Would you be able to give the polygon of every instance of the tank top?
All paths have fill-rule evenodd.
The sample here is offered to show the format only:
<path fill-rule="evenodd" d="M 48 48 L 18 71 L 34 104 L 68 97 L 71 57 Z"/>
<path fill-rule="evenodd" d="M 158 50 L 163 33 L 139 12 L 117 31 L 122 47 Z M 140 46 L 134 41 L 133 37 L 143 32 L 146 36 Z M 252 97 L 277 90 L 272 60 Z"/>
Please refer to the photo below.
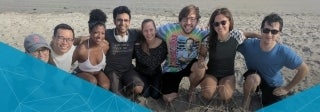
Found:
<path fill-rule="evenodd" d="M 79 68 L 81 71 L 90 72 L 94 72 L 102 70 L 105 66 L 106 64 L 106 57 L 102 49 L 101 49 L 103 57 L 102 55 L 102 59 L 100 63 L 96 65 L 92 65 L 90 61 L 90 49 L 88 49 L 88 59 L 82 63 L 79 62 Z M 89 46 L 89 39 L 88 41 L 88 48 Z"/>

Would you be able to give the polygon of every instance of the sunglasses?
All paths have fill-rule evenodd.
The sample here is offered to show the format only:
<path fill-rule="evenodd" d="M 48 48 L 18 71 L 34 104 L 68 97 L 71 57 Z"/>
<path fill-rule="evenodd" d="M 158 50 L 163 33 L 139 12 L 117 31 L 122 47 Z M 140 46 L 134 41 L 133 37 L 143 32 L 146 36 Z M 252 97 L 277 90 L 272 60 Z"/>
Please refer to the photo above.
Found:
<path fill-rule="evenodd" d="M 224 20 L 220 22 L 215 22 L 212 24 L 215 28 L 216 27 L 220 26 L 220 24 L 224 26 L 224 24 L 225 26 L 227 22 L 228 21 Z"/>
<path fill-rule="evenodd" d="M 281 31 L 275 30 L 271 30 L 267 28 L 265 28 L 261 31 L 264 32 L 262 33 L 269 34 L 270 31 L 272 35 L 275 35 L 279 33 Z"/>

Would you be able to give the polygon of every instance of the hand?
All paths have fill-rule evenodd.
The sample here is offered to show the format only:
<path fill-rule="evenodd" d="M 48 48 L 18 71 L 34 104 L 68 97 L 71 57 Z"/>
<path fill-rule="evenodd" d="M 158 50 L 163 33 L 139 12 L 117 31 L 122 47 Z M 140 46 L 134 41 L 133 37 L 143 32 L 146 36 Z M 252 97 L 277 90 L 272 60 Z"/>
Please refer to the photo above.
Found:
<path fill-rule="evenodd" d="M 197 63 L 198 63 L 198 67 L 201 69 L 205 68 L 206 70 L 207 68 L 207 66 L 204 60 L 205 59 L 199 59 Z"/>
<path fill-rule="evenodd" d="M 277 88 L 273 91 L 273 93 L 274 95 L 279 96 L 287 95 L 289 92 L 289 90 L 284 87 L 279 87 Z"/>

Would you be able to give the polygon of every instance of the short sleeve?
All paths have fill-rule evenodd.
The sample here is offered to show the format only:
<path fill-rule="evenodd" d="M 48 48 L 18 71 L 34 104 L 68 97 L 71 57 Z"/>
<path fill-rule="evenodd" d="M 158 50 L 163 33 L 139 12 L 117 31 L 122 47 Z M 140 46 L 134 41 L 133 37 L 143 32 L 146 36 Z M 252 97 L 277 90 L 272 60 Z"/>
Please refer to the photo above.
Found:
<path fill-rule="evenodd" d="M 234 30 L 230 31 L 230 36 L 231 38 L 235 38 L 239 44 L 242 44 L 246 38 L 247 37 L 245 37 L 243 32 L 239 30 Z"/>

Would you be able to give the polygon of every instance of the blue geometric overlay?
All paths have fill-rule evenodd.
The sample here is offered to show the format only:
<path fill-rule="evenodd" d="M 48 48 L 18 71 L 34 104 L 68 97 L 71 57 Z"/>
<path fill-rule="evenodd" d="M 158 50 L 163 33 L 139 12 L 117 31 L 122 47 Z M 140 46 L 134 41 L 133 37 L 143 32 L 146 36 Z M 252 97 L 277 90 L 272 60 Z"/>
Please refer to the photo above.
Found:
<path fill-rule="evenodd" d="M 320 85 L 318 84 L 313 87 L 308 89 L 304 91 L 288 97 L 276 103 L 261 109 L 257 111 L 259 112 L 318 112 L 320 111 L 319 106 L 320 108 Z"/>
<path fill-rule="evenodd" d="M 1 42 L 0 43 L 0 99 L 0 111 L 3 112 L 111 112 L 149 112 L 150 110 L 131 101 L 90 83 L 73 75 L 56 68 L 20 51 Z"/>

